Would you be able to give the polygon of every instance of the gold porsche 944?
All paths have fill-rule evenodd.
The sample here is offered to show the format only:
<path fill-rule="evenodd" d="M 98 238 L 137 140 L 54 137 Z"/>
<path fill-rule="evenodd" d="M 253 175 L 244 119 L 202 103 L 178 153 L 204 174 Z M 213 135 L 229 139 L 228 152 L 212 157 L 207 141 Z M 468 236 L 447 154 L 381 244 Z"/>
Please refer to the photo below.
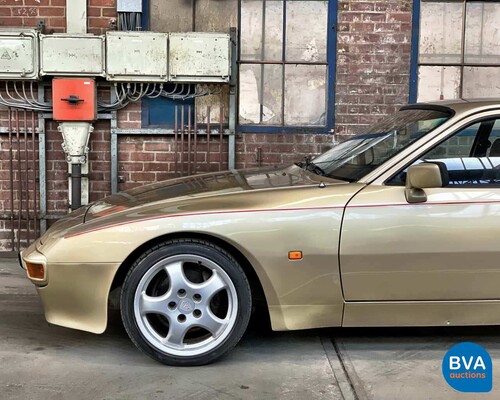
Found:
<path fill-rule="evenodd" d="M 457 101 L 407 106 L 369 129 L 367 133 L 343 142 L 316 158 L 293 165 L 268 169 L 206 174 L 156 183 L 113 195 L 77 210 L 55 224 L 21 255 L 21 263 L 41 297 L 48 323 L 101 334 L 106 329 L 109 292 L 120 289 L 120 307 L 124 325 L 135 346 L 156 360 L 169 365 L 202 365 L 213 361 L 235 346 L 245 332 L 254 303 L 264 301 L 274 330 L 290 330 L 324 327 L 467 325 L 500 324 L 500 101 Z"/>

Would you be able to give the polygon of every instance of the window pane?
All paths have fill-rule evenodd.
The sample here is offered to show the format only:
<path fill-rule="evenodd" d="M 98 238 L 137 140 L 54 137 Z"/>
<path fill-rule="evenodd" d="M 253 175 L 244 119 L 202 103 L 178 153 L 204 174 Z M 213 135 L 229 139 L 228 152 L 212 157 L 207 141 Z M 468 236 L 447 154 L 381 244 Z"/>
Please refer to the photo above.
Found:
<path fill-rule="evenodd" d="M 281 61 L 282 59 L 283 26 L 283 1 L 274 1 L 266 0 L 265 30 L 264 59 L 268 61 Z"/>
<path fill-rule="evenodd" d="M 264 2 L 260 0 L 242 0 L 241 5 L 241 24 L 240 28 L 241 32 L 241 45 L 240 49 L 241 55 L 241 59 L 248 60 L 261 60 L 262 37 L 263 7 Z"/>
<path fill-rule="evenodd" d="M 483 98 L 500 97 L 500 67 L 464 67 L 464 78 L 463 97 L 468 98 Z"/>
<path fill-rule="evenodd" d="M 264 83 L 262 87 L 263 96 L 262 119 L 262 124 L 280 125 L 283 123 L 282 114 L 282 75 L 283 67 L 280 65 L 264 65 Z"/>
<path fill-rule="evenodd" d="M 497 138 L 498 120 L 490 120 L 476 123 L 460 131 L 456 134 L 431 150 L 421 159 L 424 161 L 438 161 L 445 164 L 449 175 L 449 181 L 448 186 L 459 185 L 488 185 L 493 184 L 498 185 L 500 182 L 500 169 L 498 169 L 500 162 L 500 151 L 496 147 L 500 147 L 500 143 L 496 143 Z"/>
<path fill-rule="evenodd" d="M 420 63 L 456 63 L 461 62 L 461 42 L 463 23 L 463 4 L 459 2 L 450 3 L 446 2 L 422 2 L 421 14 L 420 39 Z"/>
<path fill-rule="evenodd" d="M 288 0 L 286 3 L 286 60 L 291 61 L 320 62 L 326 61 L 328 1 L 308 1 Z"/>
<path fill-rule="evenodd" d="M 285 69 L 285 125 L 325 125 L 326 103 L 326 66 L 308 65 L 287 65 Z"/>
<path fill-rule="evenodd" d="M 465 62 L 470 63 L 490 63 L 488 64 L 500 63 L 500 31 L 499 27 L 500 15 L 500 3 L 495 3 L 473 2 L 467 4 L 466 50 L 465 55 Z"/>
<path fill-rule="evenodd" d="M 269 0 L 265 2 L 261 0 L 242 0 L 241 17 L 241 59 L 246 60 L 254 60 L 281 61 L 282 57 L 283 25 L 283 1 L 273 0 Z"/>
<path fill-rule="evenodd" d="M 240 77 L 239 120 L 240 124 L 276 124 L 278 125 L 282 123 L 281 111 L 282 97 L 281 85 L 282 79 L 282 65 L 242 65 L 240 68 Z"/>
<path fill-rule="evenodd" d="M 460 90 L 460 68 L 456 67 L 419 67 L 418 92 L 418 102 L 433 101 L 443 99 L 455 99 L 459 98 Z"/>

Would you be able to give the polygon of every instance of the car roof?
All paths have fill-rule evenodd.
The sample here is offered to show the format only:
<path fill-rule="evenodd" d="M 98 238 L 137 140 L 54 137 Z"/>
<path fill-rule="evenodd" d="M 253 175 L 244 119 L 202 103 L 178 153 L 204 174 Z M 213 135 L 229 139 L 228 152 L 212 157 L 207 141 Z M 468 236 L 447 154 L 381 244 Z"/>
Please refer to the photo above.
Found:
<path fill-rule="evenodd" d="M 432 102 L 419 103 L 404 107 L 407 108 L 421 108 L 419 107 L 442 109 L 446 108 L 453 111 L 456 114 L 466 113 L 472 111 L 481 111 L 491 109 L 500 108 L 500 98 L 489 98 L 485 99 L 468 99 L 448 100 L 444 100 Z"/>

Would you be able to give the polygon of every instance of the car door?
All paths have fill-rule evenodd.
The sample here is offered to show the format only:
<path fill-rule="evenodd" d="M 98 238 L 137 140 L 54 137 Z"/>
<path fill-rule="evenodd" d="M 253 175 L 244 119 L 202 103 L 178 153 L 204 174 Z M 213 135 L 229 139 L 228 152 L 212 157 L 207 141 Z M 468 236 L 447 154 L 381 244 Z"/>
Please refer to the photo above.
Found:
<path fill-rule="evenodd" d="M 448 185 L 441 188 L 425 189 L 428 201 L 412 205 L 406 201 L 404 186 L 406 168 L 402 168 L 383 183 L 369 185 L 356 195 L 346 207 L 341 236 L 340 259 L 343 292 L 347 302 L 368 301 L 380 302 L 395 301 L 440 301 L 500 299 L 500 114 L 475 119 L 432 148 L 410 160 L 412 164 L 428 161 L 440 161 L 446 165 L 450 176 Z"/>

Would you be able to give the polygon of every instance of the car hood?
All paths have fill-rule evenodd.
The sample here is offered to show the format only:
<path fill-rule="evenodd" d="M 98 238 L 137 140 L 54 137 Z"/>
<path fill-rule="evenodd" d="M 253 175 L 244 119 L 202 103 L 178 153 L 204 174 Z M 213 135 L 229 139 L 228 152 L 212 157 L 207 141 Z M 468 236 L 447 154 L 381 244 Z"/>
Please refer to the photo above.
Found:
<path fill-rule="evenodd" d="M 147 205 L 198 198 L 218 196 L 265 189 L 319 185 L 323 182 L 330 184 L 346 184 L 346 182 L 319 176 L 293 165 L 285 168 L 275 168 L 229 171 L 205 174 L 174 179 L 142 186 L 107 197 L 92 204 L 87 210 L 84 220 L 86 222 L 97 218 Z"/>

